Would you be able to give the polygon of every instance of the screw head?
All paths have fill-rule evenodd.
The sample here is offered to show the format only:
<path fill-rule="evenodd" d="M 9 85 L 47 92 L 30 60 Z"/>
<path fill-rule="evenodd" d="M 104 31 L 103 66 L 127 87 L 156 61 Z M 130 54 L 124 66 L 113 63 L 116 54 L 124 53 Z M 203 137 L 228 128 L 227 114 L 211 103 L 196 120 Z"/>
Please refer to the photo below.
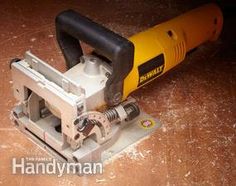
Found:
<path fill-rule="evenodd" d="M 112 100 L 114 104 L 118 104 L 121 100 L 122 96 L 121 92 L 117 92 L 113 97 L 113 100 Z"/>

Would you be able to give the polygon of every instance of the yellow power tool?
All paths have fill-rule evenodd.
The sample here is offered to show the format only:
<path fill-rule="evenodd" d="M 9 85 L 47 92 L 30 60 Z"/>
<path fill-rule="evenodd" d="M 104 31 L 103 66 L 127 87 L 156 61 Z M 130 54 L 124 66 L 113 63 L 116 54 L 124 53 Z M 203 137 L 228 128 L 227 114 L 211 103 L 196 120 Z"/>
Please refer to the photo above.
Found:
<path fill-rule="evenodd" d="M 129 145 L 150 134 L 160 125 L 158 121 L 141 110 L 135 100 L 128 96 L 134 91 L 160 76 L 184 60 L 186 53 L 207 41 L 213 41 L 217 39 L 221 31 L 223 23 L 222 11 L 216 4 L 208 4 L 195 9 L 164 23 L 160 24 L 127 39 L 115 33 L 72 10 L 61 12 L 56 18 L 56 33 L 58 43 L 65 58 L 68 70 L 63 74 L 27 51 L 23 60 L 15 59 L 11 62 L 14 94 L 20 104 L 13 109 L 13 118 L 17 127 L 45 149 L 62 160 L 71 162 L 92 161 L 104 161 Z M 85 42 L 95 49 L 91 54 L 84 55 L 79 41 Z"/>
<path fill-rule="evenodd" d="M 157 25 L 152 28 L 133 36 L 129 39 L 134 45 L 134 64 L 131 71 L 125 79 L 124 84 L 123 98 L 126 98 L 131 92 L 166 72 L 184 60 L 186 53 L 197 47 L 201 44 L 207 41 L 213 41 L 217 39 L 222 29 L 223 21 L 221 10 L 214 4 L 209 4 L 193 10 L 164 23 Z"/>

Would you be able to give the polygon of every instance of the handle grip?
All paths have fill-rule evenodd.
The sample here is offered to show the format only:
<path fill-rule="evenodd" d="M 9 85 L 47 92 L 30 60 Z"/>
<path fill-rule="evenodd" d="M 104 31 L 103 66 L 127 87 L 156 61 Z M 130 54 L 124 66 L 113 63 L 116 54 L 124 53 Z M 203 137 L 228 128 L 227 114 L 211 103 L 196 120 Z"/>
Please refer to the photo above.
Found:
<path fill-rule="evenodd" d="M 79 41 L 82 41 L 86 43 L 97 50 L 102 55 L 112 61 L 112 67 L 113 71 L 106 84 L 105 91 L 105 100 L 108 105 L 116 105 L 121 101 L 123 93 L 123 82 L 126 77 L 133 67 L 134 49 L 133 43 L 119 35 L 87 18 L 72 10 L 68 10 L 59 14 L 56 18 L 56 30 L 57 40 L 60 47 L 62 51 L 66 61 L 67 67 L 70 68 L 79 63 L 79 59 L 83 54 L 81 46 Z"/>

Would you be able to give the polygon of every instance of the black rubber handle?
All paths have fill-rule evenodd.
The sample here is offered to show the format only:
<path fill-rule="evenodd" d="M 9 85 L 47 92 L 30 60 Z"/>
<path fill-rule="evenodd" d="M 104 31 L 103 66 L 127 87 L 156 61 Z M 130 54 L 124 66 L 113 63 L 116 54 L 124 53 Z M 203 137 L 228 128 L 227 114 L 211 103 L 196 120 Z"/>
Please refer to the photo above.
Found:
<path fill-rule="evenodd" d="M 80 40 L 86 43 L 98 51 L 102 55 L 107 58 L 112 62 L 112 67 L 113 71 L 106 84 L 105 93 L 105 100 L 107 104 L 112 106 L 118 104 L 122 100 L 123 90 L 123 82 L 125 78 L 129 73 L 133 66 L 134 50 L 134 46 L 132 42 L 123 37 L 100 25 L 72 10 L 68 10 L 59 14 L 56 18 L 56 28 L 57 40 L 65 58 L 68 69 L 79 63 L 79 59 L 83 54 L 82 49 L 80 44 Z"/>

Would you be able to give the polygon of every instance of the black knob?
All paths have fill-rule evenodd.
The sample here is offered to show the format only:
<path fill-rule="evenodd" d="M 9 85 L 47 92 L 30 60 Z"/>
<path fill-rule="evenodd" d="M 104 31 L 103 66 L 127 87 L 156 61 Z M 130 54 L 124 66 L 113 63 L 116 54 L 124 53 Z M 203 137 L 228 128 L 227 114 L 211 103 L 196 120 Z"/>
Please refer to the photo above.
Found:
<path fill-rule="evenodd" d="M 130 121 L 137 117 L 138 115 L 139 117 L 140 111 L 140 110 L 138 106 L 136 105 L 138 104 L 132 103 L 128 103 L 128 104 L 124 106 L 125 112 L 126 110 L 127 116 L 126 121 Z"/>

